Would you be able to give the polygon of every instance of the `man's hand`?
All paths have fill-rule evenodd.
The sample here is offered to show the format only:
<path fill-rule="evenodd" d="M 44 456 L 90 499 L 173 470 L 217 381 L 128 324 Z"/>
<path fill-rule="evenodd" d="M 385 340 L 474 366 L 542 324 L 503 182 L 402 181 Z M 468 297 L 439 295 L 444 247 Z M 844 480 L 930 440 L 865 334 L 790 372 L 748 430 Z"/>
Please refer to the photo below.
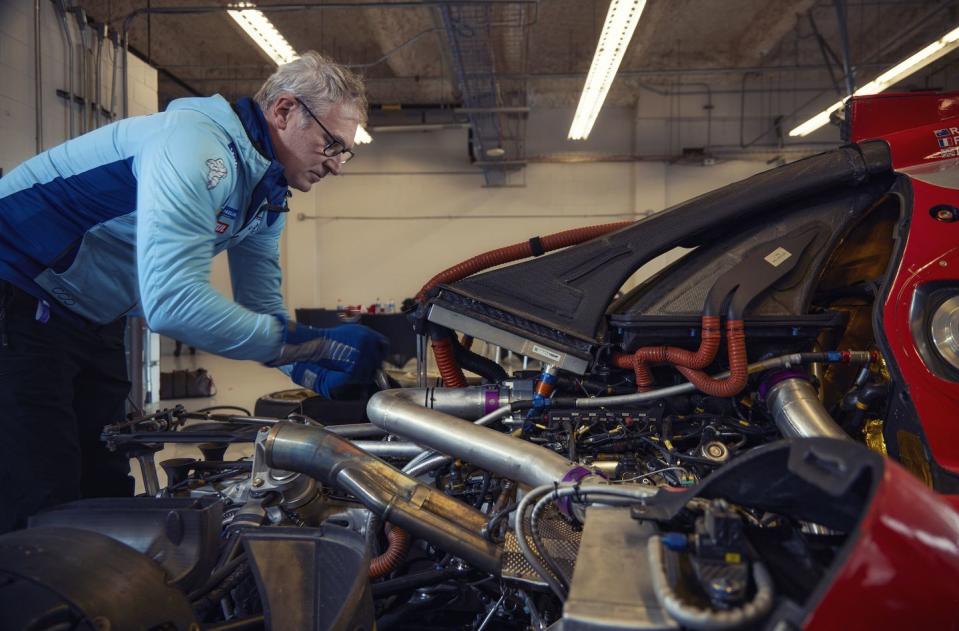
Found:
<path fill-rule="evenodd" d="M 348 324 L 326 329 L 314 328 L 291 321 L 284 321 L 285 336 L 280 355 L 269 364 L 273 366 L 300 363 L 314 364 L 321 369 L 330 370 L 344 374 L 354 383 L 371 382 L 376 370 L 380 368 L 382 361 L 388 350 L 389 344 L 387 338 L 369 328 L 355 324 Z"/>
<path fill-rule="evenodd" d="M 324 368 L 318 364 L 310 362 L 297 362 L 297 363 L 280 366 L 279 369 L 290 377 L 296 384 L 314 391 L 328 399 L 333 399 L 339 390 L 353 383 L 351 376 L 342 372 Z"/>

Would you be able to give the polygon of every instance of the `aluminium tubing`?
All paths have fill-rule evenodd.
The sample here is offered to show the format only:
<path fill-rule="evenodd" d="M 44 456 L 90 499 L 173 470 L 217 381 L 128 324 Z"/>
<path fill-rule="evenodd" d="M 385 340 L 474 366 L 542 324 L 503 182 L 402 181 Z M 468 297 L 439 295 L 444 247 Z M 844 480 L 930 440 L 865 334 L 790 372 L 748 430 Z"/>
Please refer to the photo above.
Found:
<path fill-rule="evenodd" d="M 766 396 L 767 406 L 777 427 L 785 438 L 826 437 L 850 440 L 850 436 L 841 428 L 828 412 L 819 398 L 816 388 L 806 379 L 796 377 L 782 380 L 771 387 Z"/>
<path fill-rule="evenodd" d="M 605 397 L 578 398 L 573 401 L 574 407 L 582 409 L 623 406 L 652 401 L 696 391 L 698 386 L 690 382 L 645 392 Z M 832 352 L 816 352 L 814 353 L 792 353 L 760 361 L 747 366 L 747 374 L 756 374 L 768 370 L 793 367 L 816 362 L 831 362 Z M 878 356 L 869 351 L 843 351 L 848 354 L 848 359 L 844 359 L 844 363 L 863 364 L 876 360 Z M 730 377 L 730 370 L 714 375 L 714 379 L 723 379 Z"/>
<path fill-rule="evenodd" d="M 552 451 L 534 444 L 458 418 L 434 409 L 425 408 L 418 404 L 416 396 L 411 397 L 404 388 L 377 392 L 368 402 L 367 415 L 372 423 L 389 432 L 444 453 L 464 460 L 500 476 L 534 486 L 548 485 L 561 480 L 577 465 Z"/>
<path fill-rule="evenodd" d="M 266 440 L 267 462 L 269 466 L 285 470 L 304 473 L 330 485 L 338 484 L 337 475 L 340 469 L 348 465 L 365 472 L 382 486 L 392 488 L 409 496 L 419 493 L 421 507 L 429 511 L 453 517 L 464 527 L 478 533 L 486 523 L 486 516 L 468 505 L 440 492 L 433 492 L 408 475 L 358 447 L 354 443 L 323 428 L 314 426 L 305 426 L 288 422 L 281 422 L 272 426 Z"/>
<path fill-rule="evenodd" d="M 659 536 L 653 536 L 648 540 L 647 547 L 650 574 L 657 600 L 666 612 L 685 628 L 701 631 L 720 631 L 754 625 L 768 614 L 774 604 L 774 585 L 771 575 L 761 562 L 752 562 L 752 575 L 756 588 L 756 593 L 750 601 L 738 607 L 721 611 L 700 607 L 686 602 L 670 585 L 664 565 L 663 545 Z"/>
<path fill-rule="evenodd" d="M 398 494 L 387 491 L 370 478 L 367 472 L 355 467 L 347 466 L 340 470 L 337 476 L 340 486 L 355 496 L 372 511 L 377 513 L 381 518 L 451 553 L 464 559 L 472 565 L 484 571 L 498 576 L 501 572 L 501 550 L 472 530 L 467 529 L 455 520 L 455 516 L 445 517 L 420 507 L 414 495 L 409 499 Z"/>
<path fill-rule="evenodd" d="M 424 451 L 423 448 L 413 443 L 397 441 L 353 441 L 356 446 L 366 452 L 379 458 L 390 458 L 408 460 L 418 456 Z"/>
<path fill-rule="evenodd" d="M 487 517 L 473 507 L 418 482 L 373 456 L 362 451 L 349 441 L 318 427 L 310 427 L 284 422 L 271 427 L 264 443 L 267 464 L 271 467 L 301 473 L 350 492 L 379 517 L 464 559 L 487 572 L 499 574 L 500 568 L 500 550 L 479 535 Z"/>
<path fill-rule="evenodd" d="M 487 386 L 474 386 L 462 388 L 402 388 L 403 397 L 424 407 L 437 410 L 467 420 L 474 420 L 501 409 L 510 403 L 509 391 L 494 385 Z"/>

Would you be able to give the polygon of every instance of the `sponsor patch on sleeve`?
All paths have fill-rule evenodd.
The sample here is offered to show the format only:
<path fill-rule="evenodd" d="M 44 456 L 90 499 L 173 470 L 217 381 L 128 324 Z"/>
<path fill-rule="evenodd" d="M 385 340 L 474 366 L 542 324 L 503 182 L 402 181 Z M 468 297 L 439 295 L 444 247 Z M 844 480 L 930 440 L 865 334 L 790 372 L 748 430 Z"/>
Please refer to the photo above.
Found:
<path fill-rule="evenodd" d="M 210 190 L 216 187 L 219 183 L 228 173 L 225 162 L 222 158 L 211 158 L 206 160 L 206 164 L 208 171 L 206 178 L 207 189 Z"/>

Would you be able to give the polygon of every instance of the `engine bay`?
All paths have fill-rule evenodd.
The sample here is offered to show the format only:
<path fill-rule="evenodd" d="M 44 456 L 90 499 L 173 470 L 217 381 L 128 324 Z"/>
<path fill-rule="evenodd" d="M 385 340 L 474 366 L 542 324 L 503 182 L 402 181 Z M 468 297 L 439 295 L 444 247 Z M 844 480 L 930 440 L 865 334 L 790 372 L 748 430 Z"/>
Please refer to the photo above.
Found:
<path fill-rule="evenodd" d="M 46 511 L 0 546 L 0 574 L 11 584 L 0 590 L 0 610 L 26 600 L 19 621 L 56 620 L 71 628 L 231 629 L 678 629 L 798 629 L 808 620 L 858 542 L 856 534 L 884 475 L 884 454 L 898 456 L 903 444 L 884 437 L 916 425 L 914 415 L 888 413 L 901 390 L 875 315 L 896 261 L 897 231 L 909 217 L 903 182 L 894 176 L 883 143 L 863 143 L 775 169 L 633 224 L 608 226 L 571 236 L 538 238 L 481 262 L 484 268 L 533 255 L 532 260 L 482 272 L 469 262 L 428 282 L 409 318 L 421 341 L 420 384 L 377 391 L 366 406 L 369 422 L 331 425 L 301 414 L 282 419 L 174 407 L 104 427 L 103 441 L 140 462 L 147 494 L 131 499 L 84 500 Z M 75 549 L 105 549 L 117 541 L 157 563 L 138 571 L 123 600 L 107 603 L 88 595 L 76 571 L 51 562 Z M 615 296 L 635 269 L 677 246 L 689 252 L 631 290 Z M 475 338 L 531 359 L 526 370 L 512 371 L 470 350 Z M 198 445 L 204 457 L 154 461 L 156 452 L 173 443 Z M 104 567 L 104 582 L 132 576 L 135 560 Z M 426 382 L 426 342 L 430 339 L 442 384 Z M 900 458 L 914 472 L 941 475 L 934 465 Z M 253 455 L 226 460 L 227 447 L 244 444 Z M 46 533 L 46 543 L 31 548 L 30 533 Z M 113 615 L 113 628 L 88 622 Z"/>

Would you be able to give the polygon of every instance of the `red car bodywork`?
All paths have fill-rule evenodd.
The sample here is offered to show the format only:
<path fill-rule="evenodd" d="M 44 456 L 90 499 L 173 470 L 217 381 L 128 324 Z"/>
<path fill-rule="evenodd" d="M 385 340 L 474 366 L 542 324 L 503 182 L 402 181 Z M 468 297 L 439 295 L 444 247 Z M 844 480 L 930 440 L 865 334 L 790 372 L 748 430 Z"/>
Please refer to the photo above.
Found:
<path fill-rule="evenodd" d="M 929 210 L 941 205 L 959 207 L 959 93 L 929 94 L 892 94 L 853 99 L 850 105 L 850 139 L 854 142 L 881 139 L 889 145 L 895 170 L 910 177 L 913 191 L 912 215 L 905 247 L 887 300 L 883 307 L 883 326 L 897 365 L 901 372 L 926 434 L 928 446 L 939 465 L 954 473 L 959 473 L 959 441 L 952 436 L 959 427 L 959 383 L 941 378 L 931 371 L 917 351 L 910 329 L 910 308 L 917 289 L 932 282 L 959 280 L 959 223 L 937 221 Z"/>
<path fill-rule="evenodd" d="M 959 473 L 959 383 L 937 376 L 920 356 L 910 324 L 912 302 L 922 298 L 916 291 L 933 282 L 951 281 L 959 284 L 959 222 L 938 220 L 930 210 L 939 206 L 959 207 L 959 93 L 927 93 L 919 94 L 889 94 L 852 99 L 846 110 L 850 141 L 883 140 L 889 145 L 895 171 L 910 177 L 912 199 L 903 201 L 913 209 L 903 250 L 882 310 L 881 325 L 891 348 L 891 358 L 902 377 L 923 428 L 927 446 L 938 465 L 951 473 Z M 959 629 L 959 517 L 957 496 L 937 494 L 896 463 L 886 459 L 883 477 L 842 566 L 804 625 L 810 629 Z"/>

